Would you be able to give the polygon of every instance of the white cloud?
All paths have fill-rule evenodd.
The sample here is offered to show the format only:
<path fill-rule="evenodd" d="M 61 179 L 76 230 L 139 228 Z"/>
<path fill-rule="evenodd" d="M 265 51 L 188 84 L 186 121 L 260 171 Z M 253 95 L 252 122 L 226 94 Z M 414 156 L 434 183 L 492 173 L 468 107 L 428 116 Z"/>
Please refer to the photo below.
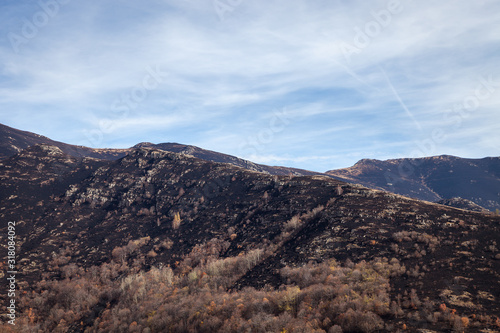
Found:
<path fill-rule="evenodd" d="M 0 122 L 48 135 L 55 131 L 59 140 L 81 143 L 81 129 L 96 130 L 101 119 L 113 119 L 112 103 L 142 84 L 148 66 L 157 66 L 169 76 L 123 119 L 116 120 L 116 131 L 105 136 L 102 143 L 117 142 L 130 132 L 127 142 L 144 138 L 152 131 L 170 131 L 182 139 L 228 153 L 238 153 L 241 142 L 265 129 L 274 109 L 289 107 L 294 118 L 290 126 L 274 136 L 273 141 L 261 147 L 260 155 L 296 165 L 312 166 L 306 160 L 314 160 L 318 171 L 338 167 L 339 151 L 343 153 L 342 163 L 354 163 L 358 156 L 347 152 L 378 152 L 380 158 L 412 152 L 415 143 L 436 127 L 447 128 L 441 112 L 460 102 L 474 90 L 480 78 L 491 74 L 496 80 L 500 80 L 497 56 L 500 39 L 500 4 L 495 0 L 473 1 L 423 1 L 401 0 L 402 10 L 391 16 L 390 23 L 369 37 L 369 43 L 347 59 L 342 52 L 341 43 L 355 45 L 356 27 L 362 29 L 376 21 L 372 13 L 386 10 L 388 1 L 325 1 L 313 2 L 304 0 L 244 1 L 220 20 L 211 2 L 161 0 L 145 4 L 113 0 L 99 3 L 70 2 L 15 54 L 6 38 L 0 46 Z M 497 130 L 490 125 L 499 123 L 500 94 L 496 92 L 480 106 L 481 121 L 470 122 L 454 135 L 462 135 L 481 147 L 464 146 L 460 151 L 465 157 L 480 151 L 487 154 Z M 20 33 L 24 17 L 31 17 L 40 7 L 11 3 L 3 6 L 4 25 L 0 31 L 5 36 L 10 32 Z M 457 150 L 452 140 L 440 144 L 440 151 Z M 370 142 L 377 143 L 368 151 L 364 148 Z M 184 132 L 170 130 L 180 126 Z M 415 123 L 421 124 L 422 132 L 416 128 Z"/>

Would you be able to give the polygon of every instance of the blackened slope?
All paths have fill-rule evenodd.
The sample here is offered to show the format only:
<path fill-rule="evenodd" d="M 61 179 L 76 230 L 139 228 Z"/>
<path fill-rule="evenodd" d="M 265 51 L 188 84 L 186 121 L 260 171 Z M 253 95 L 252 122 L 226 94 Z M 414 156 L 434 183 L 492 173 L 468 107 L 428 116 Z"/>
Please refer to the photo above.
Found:
<path fill-rule="evenodd" d="M 407 275 L 392 281 L 393 289 L 400 293 L 415 287 L 419 293 L 438 301 L 442 296 L 449 305 L 465 290 L 478 307 L 475 311 L 499 311 L 499 302 L 487 295 L 498 295 L 500 286 L 496 282 L 499 278 L 500 218 L 418 201 L 392 194 L 343 183 L 324 176 L 300 177 L 276 176 L 250 171 L 227 164 L 209 162 L 189 156 L 160 150 L 142 148 L 119 160 L 105 163 L 85 174 L 77 172 L 81 179 L 55 191 L 43 205 L 39 214 L 25 217 L 25 223 L 31 227 L 19 231 L 23 280 L 31 282 L 38 281 L 42 272 L 50 273 L 57 262 L 62 262 L 58 256 L 62 249 L 71 256 L 70 261 L 87 267 L 111 260 L 114 248 L 142 243 L 139 249 L 130 252 L 123 260 L 134 267 L 146 269 L 152 265 L 169 264 L 173 266 L 198 245 L 216 238 L 228 246 L 224 256 L 236 256 L 242 252 L 264 247 L 267 251 L 261 263 L 238 282 L 235 287 L 280 282 L 276 270 L 287 264 L 296 265 L 333 258 L 352 261 L 369 260 L 376 257 L 398 258 L 406 265 Z M 56 148 L 41 148 L 17 178 L 19 182 L 30 182 L 29 173 L 40 171 L 38 181 L 42 180 L 44 165 L 55 160 L 72 170 L 76 170 Z M 293 216 L 305 216 L 301 224 L 288 231 L 283 227 Z M 13 209 L 17 211 L 26 209 L 20 201 Z M 177 214 L 181 220 L 177 229 L 173 222 Z M 313 209 L 322 207 L 316 214 L 308 215 Z M 146 255 L 154 249 L 155 255 Z"/>
<path fill-rule="evenodd" d="M 64 153 L 57 147 L 43 144 L 32 146 L 13 156 L 0 161 L 0 208 L 0 218 L 5 221 L 18 221 L 18 233 L 33 226 L 29 221 L 35 220 L 56 200 L 67 191 L 70 185 L 79 183 L 99 167 L 107 163 L 106 161 L 90 158 L 78 159 Z M 2 224 L 1 228 L 6 227 Z"/>
<path fill-rule="evenodd" d="M 227 164 L 208 162 L 187 155 L 142 148 L 119 160 L 99 168 L 83 181 L 68 188 L 65 194 L 52 202 L 43 215 L 33 221 L 35 231 L 28 235 L 22 251 L 41 267 L 48 264 L 47 259 L 51 253 L 68 246 L 75 255 L 73 260 L 93 264 L 108 260 L 113 248 L 126 245 L 128 241 L 142 237 L 152 237 L 145 253 L 169 238 L 174 244 L 171 248 L 158 251 L 158 256 L 149 263 L 167 262 L 172 265 L 197 244 L 216 238 L 231 242 L 226 255 L 236 255 L 244 249 L 259 247 L 263 243 L 271 241 L 281 233 L 282 225 L 294 215 L 303 214 L 319 205 L 324 205 L 333 196 L 339 182 L 327 177 L 312 178 L 308 177 L 281 177 L 250 171 Z M 175 229 L 172 222 L 177 212 L 181 219 L 180 227 Z M 237 237 L 231 239 L 231 228 Z"/>
<path fill-rule="evenodd" d="M 500 304 L 496 298 L 484 295 L 500 295 L 500 284 L 492 282 L 500 279 L 500 252 L 497 246 L 500 242 L 500 217 L 460 210 L 359 187 L 343 186 L 344 194 L 329 203 L 325 209 L 312 218 L 280 248 L 237 282 L 235 287 L 253 286 L 260 287 L 267 283 L 277 286 L 285 282 L 279 279 L 278 270 L 286 265 L 297 266 L 309 262 L 322 262 L 333 257 L 340 262 L 366 260 L 377 258 L 396 258 L 406 266 L 406 274 L 391 281 L 393 295 L 414 289 L 421 295 L 436 301 L 441 301 L 467 312 L 488 309 L 496 313 L 500 313 Z"/>
<path fill-rule="evenodd" d="M 60 149 L 65 153 L 77 158 L 89 157 L 112 160 L 124 157 L 129 150 L 123 149 L 96 149 L 80 146 L 72 145 L 52 140 L 46 137 L 33 133 L 16 129 L 0 124 L 0 160 L 14 155 L 29 147 L 39 144 L 44 144 L 58 147 Z"/>
<path fill-rule="evenodd" d="M 19 130 L 0 124 L 0 159 L 12 156 L 29 147 L 36 144 L 46 144 L 53 145 L 54 141 L 46 137 L 36 134 L 29 132 Z"/>
<path fill-rule="evenodd" d="M 434 202 L 439 200 L 460 197 L 471 201 L 492 211 L 500 207 L 500 158 L 492 157 L 481 159 L 466 159 L 444 155 L 434 157 L 414 159 L 400 159 L 383 161 L 375 160 L 362 160 L 350 168 L 328 171 L 327 174 L 345 179 L 372 188 L 381 189 L 415 198 Z"/>

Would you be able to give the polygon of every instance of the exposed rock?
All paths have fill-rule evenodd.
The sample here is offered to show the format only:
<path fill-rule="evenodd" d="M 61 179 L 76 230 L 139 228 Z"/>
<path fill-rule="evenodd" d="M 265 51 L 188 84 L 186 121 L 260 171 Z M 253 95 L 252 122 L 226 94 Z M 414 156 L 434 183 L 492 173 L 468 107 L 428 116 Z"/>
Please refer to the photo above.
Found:
<path fill-rule="evenodd" d="M 459 198 L 444 199 L 436 202 L 436 203 L 444 205 L 462 209 L 473 211 L 481 212 L 485 213 L 489 212 L 488 210 L 480 206 L 469 200 L 461 198 L 457 197 Z"/>

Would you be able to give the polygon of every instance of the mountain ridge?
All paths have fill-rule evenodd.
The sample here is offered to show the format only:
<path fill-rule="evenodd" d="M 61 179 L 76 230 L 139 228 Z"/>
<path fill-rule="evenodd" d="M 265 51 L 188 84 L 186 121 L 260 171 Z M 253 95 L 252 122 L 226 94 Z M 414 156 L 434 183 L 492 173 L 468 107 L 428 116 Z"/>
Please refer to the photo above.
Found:
<path fill-rule="evenodd" d="M 30 132 L 17 129 L 1 124 L 0 125 L 0 160 L 14 155 L 31 146 L 38 144 L 44 144 L 59 147 L 64 152 L 75 157 L 81 158 L 86 157 L 91 157 L 105 159 L 116 159 L 122 157 L 126 154 L 127 150 L 123 149 L 90 148 L 83 146 L 72 145 L 50 139 L 44 136 Z"/>
<path fill-rule="evenodd" d="M 500 208 L 500 157 L 487 157 L 479 159 L 467 159 L 449 155 L 441 155 L 431 157 L 407 159 L 393 159 L 384 161 L 367 159 L 361 160 L 351 167 L 342 169 L 326 171 L 327 174 L 372 188 L 384 190 L 423 200 L 434 202 L 459 197 L 469 200 L 478 205 L 493 211 Z"/>
<path fill-rule="evenodd" d="M 322 173 L 307 170 L 277 166 L 270 166 L 259 164 L 233 156 L 200 148 L 195 146 L 176 143 L 164 143 L 156 144 L 148 142 L 139 143 L 130 148 L 116 149 L 118 148 L 92 148 L 68 144 L 52 140 L 46 137 L 33 133 L 16 129 L 0 124 L 0 160 L 13 155 L 27 148 L 36 144 L 45 144 L 58 147 L 64 152 L 72 156 L 79 158 L 90 157 L 99 158 L 107 160 L 115 160 L 124 156 L 135 148 L 154 148 L 191 155 L 215 162 L 221 162 L 228 163 L 251 170 L 273 174 L 282 175 L 313 175 Z"/>
<path fill-rule="evenodd" d="M 426 201 L 435 202 L 441 201 L 448 205 L 456 205 L 460 208 L 466 207 L 451 199 L 457 197 L 461 197 L 489 210 L 494 211 L 500 208 L 500 177 L 500 158 L 494 157 L 487 157 L 480 159 L 466 159 L 450 155 L 444 155 L 413 159 L 392 159 L 384 161 L 373 159 L 362 159 L 351 167 L 335 170 L 331 170 L 324 173 L 287 167 L 262 165 L 230 155 L 203 149 L 195 146 L 176 143 L 164 143 L 156 144 L 148 142 L 139 143 L 128 149 L 96 149 L 80 146 L 68 145 L 33 133 L 17 130 L 0 124 L 0 160 L 12 155 L 31 145 L 42 143 L 57 146 L 64 152 L 78 158 L 91 157 L 109 160 L 114 160 L 123 157 L 134 149 L 147 147 L 191 155 L 209 161 L 227 163 L 250 170 L 276 175 L 300 176 L 311 175 L 326 175 L 342 181 L 360 184 L 367 187 L 391 192 Z M 444 175 L 454 168 L 460 170 L 446 181 L 440 181 L 436 175 Z"/>

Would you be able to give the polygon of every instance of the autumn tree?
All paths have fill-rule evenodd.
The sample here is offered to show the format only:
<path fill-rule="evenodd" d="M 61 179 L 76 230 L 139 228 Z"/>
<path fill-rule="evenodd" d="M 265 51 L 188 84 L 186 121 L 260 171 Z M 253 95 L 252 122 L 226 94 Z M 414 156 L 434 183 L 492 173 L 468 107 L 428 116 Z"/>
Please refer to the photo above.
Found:
<path fill-rule="evenodd" d="M 174 218 L 172 224 L 173 229 L 175 230 L 179 228 L 181 223 L 180 213 L 178 212 L 176 212 L 174 216 Z"/>

